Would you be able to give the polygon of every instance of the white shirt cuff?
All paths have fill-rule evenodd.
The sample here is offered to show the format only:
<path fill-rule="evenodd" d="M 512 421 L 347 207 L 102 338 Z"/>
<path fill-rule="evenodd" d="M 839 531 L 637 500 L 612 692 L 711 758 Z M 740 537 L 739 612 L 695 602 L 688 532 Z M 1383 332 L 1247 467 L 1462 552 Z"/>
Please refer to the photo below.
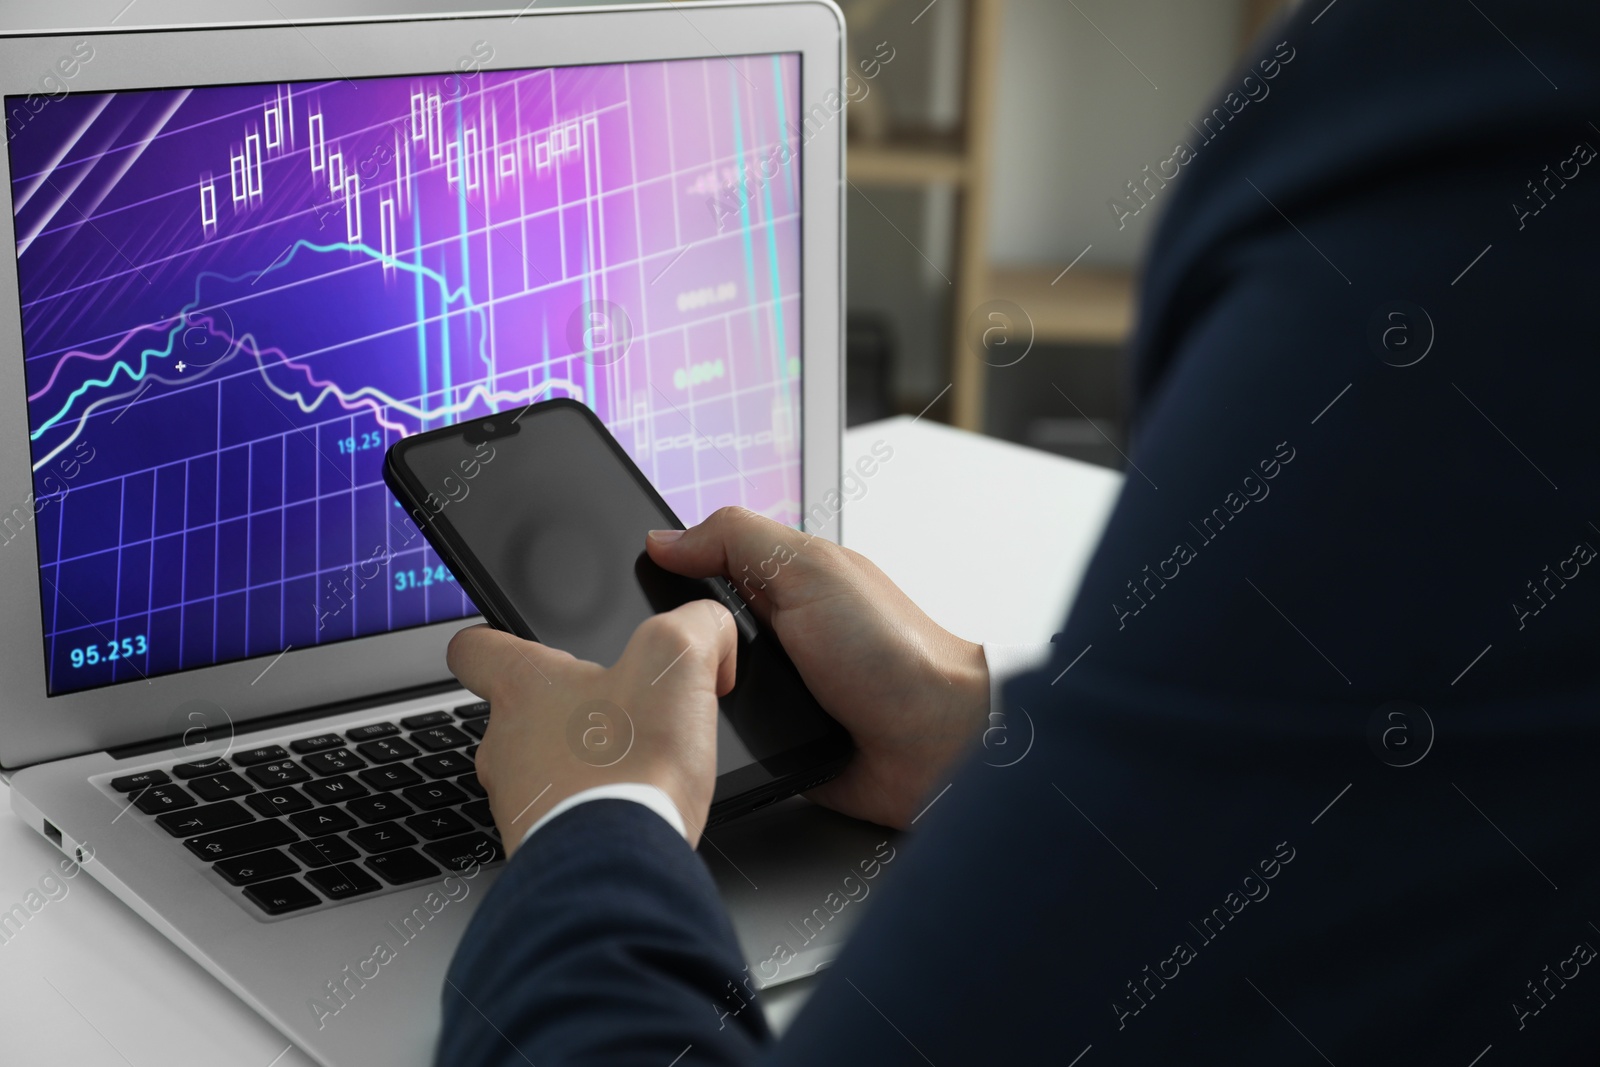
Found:
<path fill-rule="evenodd" d="M 620 799 L 638 803 L 655 812 L 687 840 L 687 830 L 682 816 L 672 799 L 659 787 L 641 783 L 612 783 L 583 790 L 560 801 L 532 825 L 525 833 L 519 844 L 525 844 L 539 829 L 565 812 L 586 802 L 602 799 Z"/>
<path fill-rule="evenodd" d="M 1013 677 L 1036 669 L 1047 663 L 1055 646 L 1047 642 L 1039 645 L 1013 646 L 984 644 L 983 648 L 990 679 L 990 712 L 999 710 L 1001 705 L 1001 690 L 1004 683 Z"/>

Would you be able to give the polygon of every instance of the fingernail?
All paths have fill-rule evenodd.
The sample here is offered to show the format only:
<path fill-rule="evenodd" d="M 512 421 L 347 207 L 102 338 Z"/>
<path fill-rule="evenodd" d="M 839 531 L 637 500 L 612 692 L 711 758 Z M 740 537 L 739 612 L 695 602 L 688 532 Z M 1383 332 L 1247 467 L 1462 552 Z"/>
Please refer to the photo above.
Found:
<path fill-rule="evenodd" d="M 653 541 L 659 544 L 668 544 L 676 541 L 682 537 L 685 531 L 679 530 L 664 529 L 662 530 L 652 530 L 648 532 L 647 536 Z"/>

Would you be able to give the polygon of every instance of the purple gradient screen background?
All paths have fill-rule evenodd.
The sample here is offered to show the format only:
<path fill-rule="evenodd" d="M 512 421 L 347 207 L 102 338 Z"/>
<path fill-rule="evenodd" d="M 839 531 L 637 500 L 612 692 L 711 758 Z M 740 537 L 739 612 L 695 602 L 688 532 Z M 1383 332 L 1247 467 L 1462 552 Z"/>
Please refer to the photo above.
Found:
<path fill-rule="evenodd" d="M 686 523 L 736 503 L 794 524 L 800 516 L 800 169 L 792 163 L 716 211 L 717 191 L 786 142 L 797 160 L 798 56 L 784 55 L 346 81 L 67 95 L 22 123 L 8 121 L 49 692 L 56 694 L 465 616 L 474 609 L 381 482 L 383 450 L 404 435 L 555 396 L 574 397 L 593 407 Z"/>

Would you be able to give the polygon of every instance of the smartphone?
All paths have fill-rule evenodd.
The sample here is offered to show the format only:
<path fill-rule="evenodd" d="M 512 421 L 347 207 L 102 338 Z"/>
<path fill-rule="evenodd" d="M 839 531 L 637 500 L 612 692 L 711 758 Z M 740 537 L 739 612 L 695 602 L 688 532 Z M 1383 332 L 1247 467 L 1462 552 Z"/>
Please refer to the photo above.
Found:
<path fill-rule="evenodd" d="M 616 662 L 637 626 L 649 616 L 697 599 L 715 599 L 727 606 L 739 631 L 735 685 L 720 701 L 717 778 L 708 825 L 714 825 L 824 782 L 841 771 L 854 751 L 848 735 L 817 703 L 774 635 L 754 618 L 729 581 L 687 578 L 660 569 L 643 551 L 647 530 L 685 528 L 641 471 L 589 407 L 562 397 L 407 437 L 387 450 L 384 480 L 487 621 L 497 628 L 607 666 Z"/>

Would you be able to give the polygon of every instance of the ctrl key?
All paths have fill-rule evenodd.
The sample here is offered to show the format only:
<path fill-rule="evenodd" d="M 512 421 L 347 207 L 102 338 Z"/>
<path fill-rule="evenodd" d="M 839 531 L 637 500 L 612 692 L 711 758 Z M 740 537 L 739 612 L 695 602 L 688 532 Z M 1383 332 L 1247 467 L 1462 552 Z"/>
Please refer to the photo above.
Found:
<path fill-rule="evenodd" d="M 268 915 L 277 915 L 318 905 L 322 900 L 295 877 L 285 877 L 253 884 L 245 888 L 244 895 Z"/>
<path fill-rule="evenodd" d="M 352 864 L 345 863 L 310 871 L 306 876 L 309 881 L 333 900 L 340 900 L 381 889 L 380 883 L 364 871 Z"/>

